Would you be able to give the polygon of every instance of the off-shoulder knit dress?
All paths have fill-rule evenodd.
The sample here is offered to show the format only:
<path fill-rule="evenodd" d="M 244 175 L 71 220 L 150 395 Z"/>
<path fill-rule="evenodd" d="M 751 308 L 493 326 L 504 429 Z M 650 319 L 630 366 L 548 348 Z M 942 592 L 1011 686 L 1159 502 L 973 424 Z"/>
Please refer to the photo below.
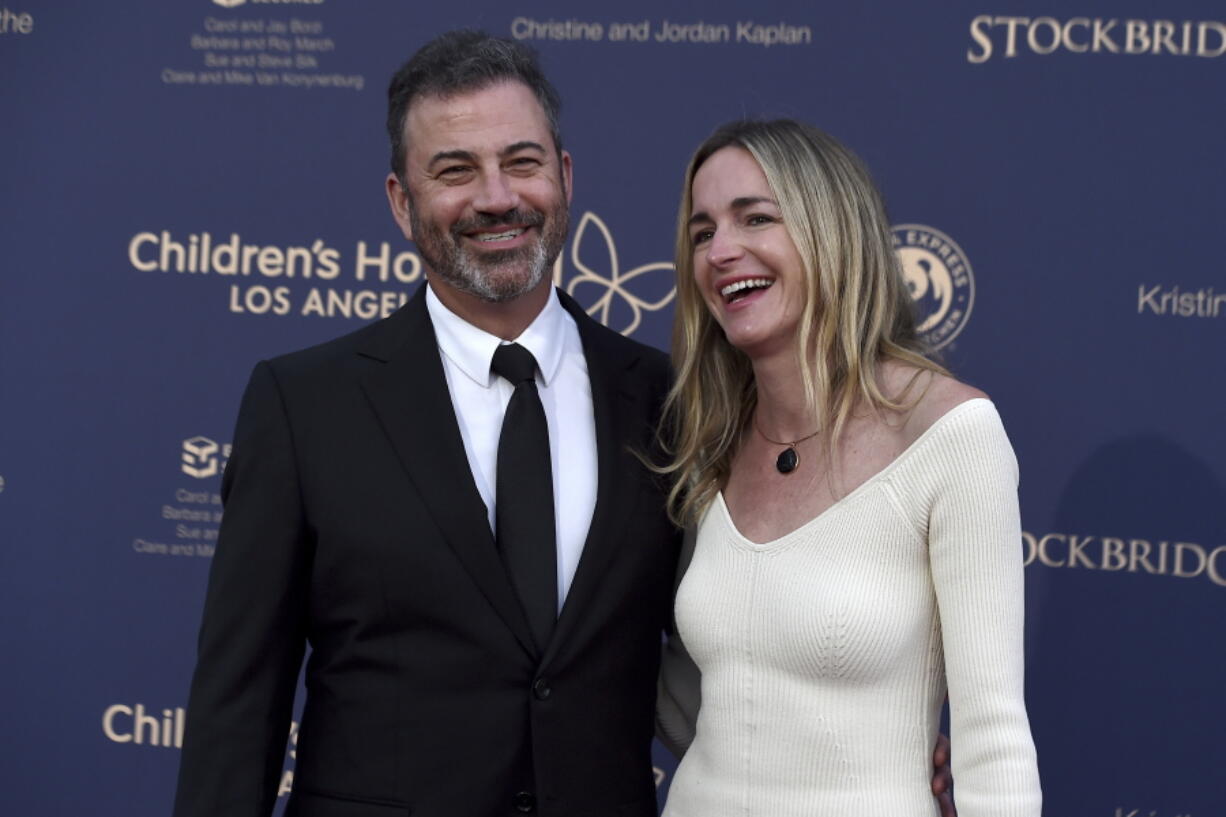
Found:
<path fill-rule="evenodd" d="M 849 817 L 930 817 L 940 812 L 930 790 L 931 758 L 948 685 L 956 799 L 960 817 L 1039 817 L 1041 798 L 1034 747 L 1023 700 L 1023 586 L 1016 460 L 993 403 L 975 398 L 951 409 L 887 467 L 800 528 L 771 542 L 754 543 L 739 534 L 720 495 L 700 522 L 694 554 L 677 594 L 676 615 L 680 635 L 701 671 L 701 703 L 694 737 L 671 785 L 665 817 Z"/>

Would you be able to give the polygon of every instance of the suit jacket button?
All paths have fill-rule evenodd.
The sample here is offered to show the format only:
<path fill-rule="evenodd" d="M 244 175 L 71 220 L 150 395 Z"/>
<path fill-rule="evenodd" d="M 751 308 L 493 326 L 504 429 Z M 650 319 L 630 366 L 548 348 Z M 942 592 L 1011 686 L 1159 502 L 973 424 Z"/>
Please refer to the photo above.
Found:
<path fill-rule="evenodd" d="M 543 701 L 551 696 L 552 690 L 548 682 L 545 678 L 538 678 L 533 684 L 532 688 L 534 696 L 539 700 Z"/>
<path fill-rule="evenodd" d="M 513 796 L 513 805 L 516 810 L 522 813 L 529 813 L 534 811 L 536 802 L 535 797 L 531 792 L 520 792 Z"/>

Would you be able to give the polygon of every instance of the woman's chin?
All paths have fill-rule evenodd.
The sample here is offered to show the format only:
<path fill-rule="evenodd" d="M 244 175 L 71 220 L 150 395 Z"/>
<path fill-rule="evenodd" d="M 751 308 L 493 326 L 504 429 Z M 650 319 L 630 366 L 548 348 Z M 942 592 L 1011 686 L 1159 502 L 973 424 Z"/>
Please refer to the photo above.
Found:
<path fill-rule="evenodd" d="M 770 357 L 790 348 L 792 339 L 789 333 L 770 333 L 757 330 L 752 331 L 738 330 L 733 327 L 725 328 L 725 337 L 729 344 L 753 360 Z"/>

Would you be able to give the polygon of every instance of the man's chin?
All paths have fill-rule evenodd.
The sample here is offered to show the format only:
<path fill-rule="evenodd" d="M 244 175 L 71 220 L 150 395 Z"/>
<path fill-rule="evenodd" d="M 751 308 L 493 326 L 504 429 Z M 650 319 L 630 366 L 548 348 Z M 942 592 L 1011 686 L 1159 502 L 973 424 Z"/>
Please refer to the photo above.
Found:
<path fill-rule="evenodd" d="M 520 249 L 482 253 L 478 259 L 469 254 L 463 260 L 464 278 L 475 283 L 475 289 L 489 300 L 497 302 L 509 301 L 528 293 L 539 285 L 549 265 L 545 260 L 543 251 L 535 248 L 527 251 Z"/>
<path fill-rule="evenodd" d="M 495 265 L 483 264 L 476 268 L 470 266 L 457 277 L 441 276 L 445 282 L 453 288 L 467 293 L 487 302 L 502 303 L 514 300 L 534 290 L 541 282 L 544 277 L 544 271 L 525 264 L 521 262 L 507 265 Z"/>
<path fill-rule="evenodd" d="M 512 277 L 504 277 L 491 280 L 487 279 L 485 289 L 488 301 L 500 303 L 511 301 L 523 296 L 536 289 L 540 284 L 544 276 L 540 274 L 533 274 L 527 277 L 516 276 Z"/>

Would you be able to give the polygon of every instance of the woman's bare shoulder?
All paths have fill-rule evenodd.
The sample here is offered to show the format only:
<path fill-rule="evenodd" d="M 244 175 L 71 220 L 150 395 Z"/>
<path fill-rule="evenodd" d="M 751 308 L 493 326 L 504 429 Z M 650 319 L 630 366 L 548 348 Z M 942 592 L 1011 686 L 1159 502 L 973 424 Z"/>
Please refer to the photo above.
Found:
<path fill-rule="evenodd" d="M 970 400 L 989 397 L 983 391 L 949 376 L 904 364 L 891 364 L 886 367 L 886 385 L 892 395 L 899 396 L 907 408 L 901 431 L 907 442 L 916 440 L 935 423 L 956 407 Z"/>

